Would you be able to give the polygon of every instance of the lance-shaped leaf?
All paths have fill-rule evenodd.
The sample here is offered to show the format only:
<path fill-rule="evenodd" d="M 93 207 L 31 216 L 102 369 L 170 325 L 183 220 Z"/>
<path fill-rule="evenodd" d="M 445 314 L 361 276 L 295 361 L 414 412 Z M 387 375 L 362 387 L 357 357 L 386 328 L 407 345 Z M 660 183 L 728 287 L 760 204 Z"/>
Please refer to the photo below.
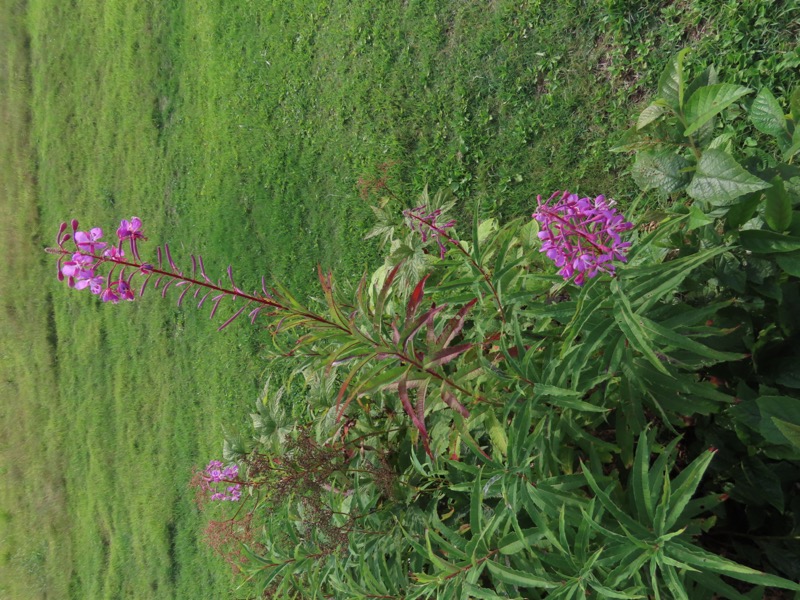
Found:
<path fill-rule="evenodd" d="M 414 425 L 418 431 L 426 453 L 433 459 L 433 455 L 429 445 L 429 436 L 423 418 L 420 417 L 412 405 L 409 397 L 407 385 L 407 376 L 403 376 L 399 381 L 398 390 L 399 396 L 404 409 L 411 418 Z"/>
<path fill-rule="evenodd" d="M 696 173 L 686 191 L 688 195 L 697 200 L 705 201 L 717 206 L 726 206 L 734 203 L 733 201 L 746 194 L 770 187 L 769 183 L 747 172 L 731 155 L 720 149 L 709 149 L 703 154 L 698 163 Z"/>
<path fill-rule="evenodd" d="M 400 341 L 402 342 L 403 350 L 407 351 L 409 343 L 420 329 L 427 323 L 433 320 L 434 316 L 446 308 L 447 304 L 444 304 L 430 309 L 421 315 L 414 321 L 407 321 L 404 325 L 404 327 L 400 334 Z"/>
<path fill-rule="evenodd" d="M 693 134 L 709 120 L 743 96 L 753 91 L 746 87 L 722 83 L 699 88 L 687 101 L 685 109 L 685 117 L 688 125 L 683 134 L 688 137 Z"/>
<path fill-rule="evenodd" d="M 780 253 L 786 253 L 793 252 L 800 249 L 800 237 L 782 234 L 766 230 L 745 230 L 740 232 L 740 240 L 743 247 L 751 252 L 759 254 Z"/>
<path fill-rule="evenodd" d="M 673 557 L 702 571 L 711 571 L 737 579 L 758 585 L 772 586 L 796 591 L 800 591 L 800 584 L 778 576 L 762 572 L 757 570 L 734 562 L 687 543 L 679 542 L 668 547 L 668 553 Z"/>
<path fill-rule="evenodd" d="M 490 559 L 487 563 L 489 570 L 496 578 L 502 582 L 516 587 L 533 588 L 557 588 L 561 584 L 542 577 L 534 575 L 526 571 L 521 571 L 496 562 Z"/>
<path fill-rule="evenodd" d="M 424 296 L 424 289 L 425 283 L 430 275 L 426 274 L 417 284 L 408 301 L 406 312 L 406 321 L 408 324 L 415 315 L 421 303 Z"/>
<path fill-rule="evenodd" d="M 460 355 L 473 347 L 473 343 L 465 343 L 440 350 L 434 354 L 426 361 L 425 366 L 427 368 L 444 365 L 448 363 Z"/>
<path fill-rule="evenodd" d="M 478 299 L 474 298 L 462 307 L 458 312 L 455 317 L 449 320 L 442 330 L 436 342 L 437 346 L 441 348 L 448 346 L 453 339 L 460 333 L 464 325 L 467 315 L 471 309 L 476 303 Z"/>
<path fill-rule="evenodd" d="M 380 321 L 383 316 L 383 311 L 391 286 L 397 275 L 404 261 L 400 261 L 390 272 L 387 276 L 380 291 L 377 295 L 375 303 L 375 315 L 376 323 Z"/>
<path fill-rule="evenodd" d="M 442 395 L 442 399 L 447 406 L 461 414 L 464 418 L 469 418 L 470 413 L 457 399 L 455 395 L 451 392 L 447 390 L 443 390 Z"/>
<path fill-rule="evenodd" d="M 715 451 L 708 450 L 702 454 L 690 464 L 683 468 L 681 472 L 672 483 L 672 491 L 669 501 L 669 510 L 666 516 L 665 525 L 667 529 L 671 528 L 678 520 L 691 499 L 714 455 Z"/>

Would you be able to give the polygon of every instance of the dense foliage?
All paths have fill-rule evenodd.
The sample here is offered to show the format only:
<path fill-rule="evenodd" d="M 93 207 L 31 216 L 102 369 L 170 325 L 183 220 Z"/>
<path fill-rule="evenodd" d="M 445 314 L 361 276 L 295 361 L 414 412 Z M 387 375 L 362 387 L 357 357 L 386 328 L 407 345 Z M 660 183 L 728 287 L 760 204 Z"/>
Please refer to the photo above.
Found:
<path fill-rule="evenodd" d="M 664 197 L 659 211 L 629 208 L 636 225 L 613 269 L 589 271 L 584 255 L 554 252 L 567 238 L 555 235 L 547 218 L 522 217 L 503 225 L 475 217 L 470 237 L 458 235 L 447 194 L 424 195 L 412 208 L 393 194 L 387 180 L 372 181 L 378 235 L 388 251 L 385 264 L 353 290 L 339 289 L 328 274 L 319 272 L 323 298 L 307 307 L 278 286 L 269 297 L 292 309 L 269 324 L 296 376 L 277 391 L 268 385 L 252 416 L 255 435 L 228 436 L 223 458 L 240 466 L 231 482 L 244 489 L 239 504 L 208 530 L 216 548 L 240 569 L 259 594 L 283 598 L 761 598 L 769 587 L 800 591 L 796 541 L 800 531 L 800 380 L 799 376 L 800 172 L 792 163 L 800 148 L 800 91 L 787 98 L 718 81 L 713 66 L 689 79 L 680 53 L 670 63 L 659 81 L 659 93 L 617 147 L 636 153 L 632 176 L 644 191 L 654 190 Z M 284 396 L 304 409 L 290 415 Z M 609 208 L 587 199 L 581 210 Z"/>

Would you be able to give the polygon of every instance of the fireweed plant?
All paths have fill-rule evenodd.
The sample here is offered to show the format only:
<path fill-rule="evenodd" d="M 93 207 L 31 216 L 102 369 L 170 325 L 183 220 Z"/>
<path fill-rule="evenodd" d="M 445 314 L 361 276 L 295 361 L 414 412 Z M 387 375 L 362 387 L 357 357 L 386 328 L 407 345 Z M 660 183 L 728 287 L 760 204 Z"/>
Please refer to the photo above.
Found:
<path fill-rule="evenodd" d="M 716 82 L 713 72 L 688 85 L 679 55 L 662 77 L 660 95 L 625 139 L 638 154 L 633 175 L 643 187 L 674 195 L 659 211 L 625 218 L 604 196 L 586 197 L 560 192 L 537 204 L 534 215 L 505 223 L 474 218 L 470 239 L 460 237 L 444 194 L 402 205 L 385 181 L 370 187 L 387 262 L 347 293 L 320 271 L 322 299 L 308 308 L 277 283 L 250 294 L 237 287 L 228 268 L 228 285 L 210 280 L 199 256 L 184 275 L 164 245 L 151 263 L 141 259 L 142 223 L 136 217 L 120 224 L 114 245 L 103 241 L 103 231 L 62 225 L 57 236 L 58 278 L 109 303 L 140 298 L 146 287 L 180 289 L 179 301 L 212 302 L 212 317 L 225 300 L 240 303 L 219 329 L 243 314 L 268 321 L 294 376 L 276 392 L 267 388 L 252 412 L 253 433 L 227 436 L 222 457 L 195 475 L 197 489 L 230 518 L 215 522 L 207 538 L 238 566 L 248 596 L 283 598 L 523 598 L 527 599 L 614 598 L 750 599 L 787 597 L 773 589 L 800 591 L 795 554 L 800 525 L 800 407 L 796 368 L 800 328 L 798 279 L 800 174 L 791 162 L 798 150 L 799 93 L 782 103 L 766 91 L 731 114 L 747 113 L 757 131 L 778 140 L 744 158 L 734 158 L 740 130 L 709 127 L 747 93 Z"/>
<path fill-rule="evenodd" d="M 537 197 L 538 207 L 533 216 L 543 227 L 538 236 L 542 243 L 541 251 L 559 267 L 559 274 L 567 280 L 572 279 L 576 285 L 582 286 L 586 280 L 595 277 L 601 272 L 613 275 L 615 271 L 614 261 L 626 262 L 625 255 L 631 243 L 622 241 L 621 234 L 631 229 L 633 224 L 626 221 L 613 207 L 616 203 L 600 195 L 593 200 L 566 192 L 555 192 L 546 202 Z"/>

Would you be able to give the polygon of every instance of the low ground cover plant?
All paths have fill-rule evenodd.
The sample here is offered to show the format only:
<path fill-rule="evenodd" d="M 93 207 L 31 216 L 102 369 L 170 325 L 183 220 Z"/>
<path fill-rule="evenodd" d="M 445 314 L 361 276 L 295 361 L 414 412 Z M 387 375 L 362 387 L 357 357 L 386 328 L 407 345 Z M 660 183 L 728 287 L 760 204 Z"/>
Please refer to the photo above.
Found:
<path fill-rule="evenodd" d="M 221 330 L 243 315 L 271 331 L 278 356 L 293 364 L 293 380 L 266 387 L 252 415 L 253 433 L 227 436 L 223 450 L 194 480 L 200 500 L 219 514 L 206 533 L 211 544 L 242 573 L 245 593 L 281 598 L 760 598 L 781 590 L 800 592 L 797 543 L 800 527 L 800 386 L 798 349 L 800 282 L 800 172 L 793 163 L 800 148 L 800 91 L 786 98 L 718 81 L 713 66 L 690 79 L 680 53 L 660 78 L 659 94 L 620 141 L 617 149 L 636 153 L 631 175 L 641 188 L 664 196 L 660 210 L 620 209 L 605 196 L 584 197 L 561 190 L 531 206 L 532 213 L 503 224 L 477 216 L 464 236 L 447 193 L 424 194 L 413 204 L 394 194 L 389 181 L 370 187 L 377 223 L 372 233 L 384 243 L 386 262 L 351 289 L 320 269 L 320 299 L 299 300 L 278 283 L 265 281 L 255 292 L 239 288 L 230 267 L 224 280 L 211 280 L 199 255 L 183 270 L 165 243 L 150 261 L 143 260 L 144 224 L 137 217 L 122 221 L 111 245 L 100 230 L 62 224 L 57 236 L 58 274 L 70 286 L 108 302 L 136 301 L 149 287 L 165 296 L 171 286 L 180 289 L 177 301 L 224 312 Z"/>

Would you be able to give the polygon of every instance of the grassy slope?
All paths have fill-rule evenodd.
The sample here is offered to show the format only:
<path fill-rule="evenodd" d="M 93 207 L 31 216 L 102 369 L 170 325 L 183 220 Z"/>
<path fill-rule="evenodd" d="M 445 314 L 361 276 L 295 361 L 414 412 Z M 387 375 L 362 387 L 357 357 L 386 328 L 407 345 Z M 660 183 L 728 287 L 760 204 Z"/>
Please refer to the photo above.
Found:
<path fill-rule="evenodd" d="M 381 162 L 393 160 L 400 190 L 412 196 L 426 184 L 449 187 L 463 200 L 462 211 L 528 212 L 532 196 L 565 186 L 624 198 L 631 185 L 617 177 L 625 158 L 608 156 L 607 141 L 654 82 L 653 76 L 673 49 L 693 41 L 700 62 L 725 50 L 722 68 L 731 77 L 786 82 L 792 65 L 794 2 L 756 2 L 751 12 L 736 10 L 736 3 L 689 2 L 679 11 L 661 3 L 636 3 L 636 15 L 624 1 L 578 3 L 415 1 L 389 6 L 379 2 L 173 3 L 2 1 L 3 118 L 13 135 L 4 137 L 2 159 L 2 336 L 12 344 L 2 354 L 3 391 L 0 465 L 11 484 L 0 493 L 0 595 L 13 598 L 223 597 L 230 578 L 198 540 L 201 523 L 185 485 L 192 467 L 218 455 L 221 426 L 241 426 L 265 376 L 262 333 L 239 324 L 218 335 L 209 320 L 151 295 L 134 304 L 107 307 L 57 284 L 49 258 L 39 253 L 62 220 L 74 217 L 112 232 L 116 221 L 136 213 L 144 219 L 152 242 L 170 241 L 178 256 L 201 250 L 211 272 L 222 272 L 230 260 L 243 287 L 254 286 L 262 273 L 272 274 L 303 295 L 313 290 L 313 272 L 318 261 L 350 279 L 375 262 L 375 247 L 358 241 L 370 221 L 370 210 L 358 199 L 354 180 Z M 764 36 L 747 37 L 756 25 Z"/>

